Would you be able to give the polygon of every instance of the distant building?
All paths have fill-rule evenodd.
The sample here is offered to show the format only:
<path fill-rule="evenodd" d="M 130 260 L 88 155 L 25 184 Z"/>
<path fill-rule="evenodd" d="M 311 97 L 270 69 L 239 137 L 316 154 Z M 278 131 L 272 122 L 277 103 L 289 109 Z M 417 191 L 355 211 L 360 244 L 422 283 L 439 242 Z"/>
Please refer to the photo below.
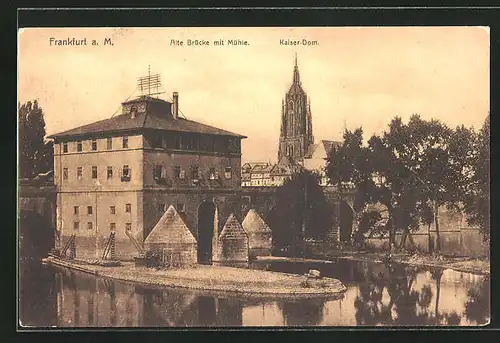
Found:
<path fill-rule="evenodd" d="M 303 169 L 317 172 L 321 176 L 320 184 L 325 187 L 328 183 L 325 171 L 326 158 L 332 149 L 341 145 L 341 142 L 322 140 L 315 145 L 312 127 L 312 117 L 309 99 L 301 84 L 296 56 L 293 74 L 293 81 L 282 102 L 281 125 L 278 152 L 278 163 L 273 165 L 269 163 L 245 163 L 242 167 L 242 186 L 280 186 L 295 173 Z"/>
<path fill-rule="evenodd" d="M 254 187 L 267 186 L 271 186 L 271 176 L 270 176 L 273 165 L 267 162 L 248 162 L 242 165 L 242 186 L 250 186 Z"/>
<path fill-rule="evenodd" d="M 182 216 L 198 243 L 198 260 L 206 262 L 211 260 L 213 227 L 225 221 L 234 209 L 226 204 L 236 204 L 238 196 L 235 192 L 241 187 L 241 140 L 247 137 L 180 117 L 179 112 L 178 94 L 174 92 L 172 102 L 145 96 L 122 103 L 122 114 L 50 136 L 54 141 L 54 182 L 57 187 L 57 229 L 65 242 L 74 234 L 76 243 L 76 257 L 100 258 L 111 232 L 115 232 L 116 257 L 130 260 L 137 252 L 132 239 L 142 243 L 170 205 Z"/>
<path fill-rule="evenodd" d="M 305 169 L 316 172 L 320 175 L 321 179 L 320 184 L 325 187 L 329 182 L 325 173 L 326 159 L 328 155 L 332 149 L 340 147 L 343 143 L 333 141 L 325 140 L 321 140 L 319 143 L 311 145 L 308 153 L 304 160 L 303 164 Z"/>
<path fill-rule="evenodd" d="M 314 141 L 312 129 L 312 118 L 310 106 L 310 100 L 308 100 L 307 95 L 302 86 L 299 73 L 297 61 L 297 57 L 295 57 L 295 64 L 293 74 L 293 81 L 282 102 L 281 126 L 278 153 L 278 163 L 283 164 L 288 164 L 290 160 L 300 163 L 309 150 Z"/>

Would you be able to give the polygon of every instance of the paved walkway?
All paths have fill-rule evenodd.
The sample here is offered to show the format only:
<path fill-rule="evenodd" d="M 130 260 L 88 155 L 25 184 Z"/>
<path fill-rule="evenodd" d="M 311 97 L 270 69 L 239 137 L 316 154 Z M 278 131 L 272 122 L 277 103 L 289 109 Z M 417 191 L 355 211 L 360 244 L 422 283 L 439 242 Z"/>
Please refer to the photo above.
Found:
<path fill-rule="evenodd" d="M 339 280 L 330 278 L 312 279 L 305 276 L 266 271 L 218 266 L 197 265 L 189 268 L 181 269 L 157 270 L 144 267 L 137 267 L 132 263 L 123 262 L 121 266 L 113 267 L 106 267 L 93 265 L 75 264 L 69 261 L 48 257 L 44 262 L 101 276 L 127 281 L 180 288 L 237 293 L 248 296 L 256 295 L 269 297 L 274 296 L 284 297 L 339 296 L 347 289 Z"/>

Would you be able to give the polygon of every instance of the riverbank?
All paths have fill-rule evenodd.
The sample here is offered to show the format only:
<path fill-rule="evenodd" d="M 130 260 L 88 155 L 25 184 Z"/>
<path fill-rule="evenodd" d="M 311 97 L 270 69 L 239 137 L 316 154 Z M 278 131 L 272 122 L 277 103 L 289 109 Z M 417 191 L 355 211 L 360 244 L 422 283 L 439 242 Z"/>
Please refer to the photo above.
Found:
<path fill-rule="evenodd" d="M 461 257 L 453 257 L 437 256 L 402 253 L 392 253 L 390 259 L 391 262 L 415 266 L 436 267 L 450 269 L 461 272 L 484 275 L 490 275 L 490 263 L 489 259 L 485 259 Z M 359 261 L 364 261 L 376 263 L 382 263 L 387 261 L 386 252 L 353 251 L 347 250 L 339 250 L 335 252 L 327 254 L 326 256 L 318 257 L 318 260 L 331 262 L 337 259 L 345 259 Z"/>
<path fill-rule="evenodd" d="M 106 266 L 92 265 L 81 262 L 77 263 L 52 257 L 47 257 L 42 262 L 108 278 L 144 284 L 208 291 L 233 293 L 246 296 L 285 297 L 340 297 L 347 289 L 338 279 L 326 278 L 315 279 L 305 276 L 241 268 L 234 268 L 221 266 L 197 265 L 186 268 L 166 270 L 135 266 L 133 262 L 123 262 L 118 266 Z"/>

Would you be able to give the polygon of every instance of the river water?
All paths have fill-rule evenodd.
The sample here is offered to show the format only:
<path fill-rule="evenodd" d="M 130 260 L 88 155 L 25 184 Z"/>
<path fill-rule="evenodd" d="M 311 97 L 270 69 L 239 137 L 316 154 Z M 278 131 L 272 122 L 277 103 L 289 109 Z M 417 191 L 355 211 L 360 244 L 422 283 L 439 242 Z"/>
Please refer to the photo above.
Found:
<path fill-rule="evenodd" d="M 20 262 L 19 317 L 23 326 L 42 327 L 199 327 L 322 326 L 374 326 L 457 325 L 474 326 L 487 324 L 490 316 L 490 285 L 488 277 L 449 270 L 410 267 L 343 260 L 331 264 L 291 263 L 287 262 L 255 263 L 250 266 L 252 268 L 302 274 L 310 269 L 319 269 L 323 275 L 337 278 L 345 284 L 347 289 L 342 299 L 333 300 L 316 298 L 298 300 L 254 298 L 242 298 L 238 296 L 224 295 L 140 285 L 97 277 L 87 274 L 50 266 L 44 266 L 37 262 Z"/>

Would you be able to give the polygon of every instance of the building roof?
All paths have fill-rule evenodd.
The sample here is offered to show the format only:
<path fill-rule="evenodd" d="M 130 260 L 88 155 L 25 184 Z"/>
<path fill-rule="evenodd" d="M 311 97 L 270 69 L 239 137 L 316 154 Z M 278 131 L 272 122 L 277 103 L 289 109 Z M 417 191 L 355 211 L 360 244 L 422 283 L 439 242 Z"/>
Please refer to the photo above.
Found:
<path fill-rule="evenodd" d="M 245 231 L 236 218 L 233 213 L 231 213 L 226 222 L 219 236 L 219 240 L 243 239 L 248 239 L 247 235 Z"/>
<path fill-rule="evenodd" d="M 343 145 L 342 144 L 342 142 L 333 141 L 329 141 L 329 140 L 324 139 L 320 141 L 319 142 L 319 143 L 309 145 L 309 148 L 305 157 L 306 159 L 311 158 L 316 150 L 320 147 L 322 147 L 325 151 L 328 154 L 334 147 Z"/>
<path fill-rule="evenodd" d="M 123 114 L 95 122 L 49 136 L 49 138 L 59 138 L 75 136 L 82 136 L 114 132 L 133 131 L 145 129 L 149 129 L 169 131 L 175 131 L 227 136 L 232 136 L 242 138 L 247 138 L 245 136 L 197 122 L 179 117 L 175 119 L 168 113 L 163 114 L 159 113 L 149 113 L 143 112 L 138 114 L 133 118 L 128 114 Z"/>
<path fill-rule="evenodd" d="M 316 150 L 320 147 L 324 148 L 324 149 L 327 154 L 336 146 L 341 146 L 342 142 L 326 140 L 322 140 L 318 143 L 310 145 L 307 153 L 305 158 L 311 158 Z"/>
<path fill-rule="evenodd" d="M 196 239 L 192 234 L 181 216 L 171 204 L 146 238 L 144 243 L 196 243 Z"/>
<path fill-rule="evenodd" d="M 274 165 L 272 169 L 271 174 L 276 175 L 286 175 L 288 176 L 292 174 L 300 172 L 302 168 L 302 166 L 298 164 L 281 164 L 279 163 Z"/>
<path fill-rule="evenodd" d="M 270 233 L 272 232 L 270 228 L 269 227 L 254 209 L 250 209 L 243 221 L 242 224 L 243 229 L 244 229 L 247 234 L 251 233 L 262 232 Z"/>
<path fill-rule="evenodd" d="M 326 152 L 329 153 L 333 148 L 334 147 L 343 145 L 342 144 L 342 142 L 336 141 L 325 140 L 321 140 L 320 143 L 321 144 L 324 146 Z"/>
<path fill-rule="evenodd" d="M 267 173 L 271 172 L 273 166 L 271 164 L 265 163 L 267 164 L 258 164 L 254 166 L 251 170 L 251 173 L 254 174 L 263 173 Z"/>

